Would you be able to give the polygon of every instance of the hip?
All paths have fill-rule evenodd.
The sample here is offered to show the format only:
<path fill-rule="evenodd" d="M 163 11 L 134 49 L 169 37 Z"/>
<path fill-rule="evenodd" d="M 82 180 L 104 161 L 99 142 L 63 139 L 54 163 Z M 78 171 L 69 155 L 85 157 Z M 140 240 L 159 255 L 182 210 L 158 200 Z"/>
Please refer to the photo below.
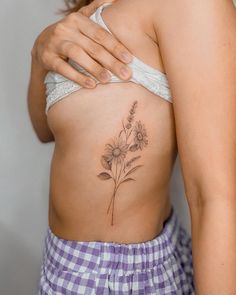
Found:
<path fill-rule="evenodd" d="M 162 294 L 169 294 L 178 295 L 183 294 L 194 295 L 194 291 L 192 262 L 191 239 L 184 228 L 180 224 L 173 209 L 170 215 L 164 222 L 162 231 L 155 237 L 151 240 L 139 243 L 123 243 L 92 241 L 74 241 L 58 238 L 49 227 L 45 239 L 45 243 L 39 290 L 39 295 L 80 294 Z"/>

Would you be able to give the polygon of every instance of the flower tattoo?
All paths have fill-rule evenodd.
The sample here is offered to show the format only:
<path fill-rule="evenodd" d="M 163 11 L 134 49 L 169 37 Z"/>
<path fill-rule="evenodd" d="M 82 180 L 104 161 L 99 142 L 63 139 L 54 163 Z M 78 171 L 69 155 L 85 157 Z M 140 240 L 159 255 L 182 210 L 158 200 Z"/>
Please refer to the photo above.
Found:
<path fill-rule="evenodd" d="M 124 139 L 120 137 L 116 137 L 118 138 L 114 138 L 111 144 L 107 144 L 106 147 L 106 152 L 105 156 L 104 156 L 108 163 L 109 162 L 120 163 L 125 159 L 128 149 L 128 145 Z"/>
<path fill-rule="evenodd" d="M 144 165 L 138 165 L 134 166 L 137 160 L 141 159 L 141 155 L 132 156 L 132 153 L 142 151 L 148 144 L 147 134 L 146 129 L 144 125 L 140 120 L 135 122 L 134 121 L 138 103 L 136 100 L 132 105 L 125 123 L 122 120 L 122 128 L 118 136 L 114 137 L 111 142 L 105 145 L 105 151 L 101 158 L 101 164 L 105 171 L 101 172 L 98 176 L 100 180 L 108 180 L 110 179 L 114 181 L 114 187 L 112 196 L 107 210 L 107 215 L 112 207 L 112 214 L 111 225 L 114 225 L 114 209 L 115 199 L 117 191 L 121 184 L 132 181 L 135 181 L 135 179 L 130 177 L 136 170 Z M 129 159 L 126 158 L 130 155 Z"/>

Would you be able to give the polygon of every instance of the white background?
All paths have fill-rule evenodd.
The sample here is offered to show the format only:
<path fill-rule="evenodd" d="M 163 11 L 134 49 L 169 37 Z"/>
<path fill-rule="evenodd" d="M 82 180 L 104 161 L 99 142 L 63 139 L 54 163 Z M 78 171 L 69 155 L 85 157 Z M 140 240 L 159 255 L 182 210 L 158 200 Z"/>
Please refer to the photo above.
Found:
<path fill-rule="evenodd" d="M 62 5 L 62 1 L 52 0 L 25 0 L 17 1 L 1 0 L 0 19 L 0 32 L 1 36 L 0 47 L 0 145 L 0 279 L 0 295 L 36 295 L 40 269 L 43 241 L 47 224 L 49 169 L 54 143 L 43 144 L 38 141 L 33 131 L 29 118 L 26 99 L 28 82 L 30 70 L 30 52 L 36 37 L 44 27 L 60 18 L 55 12 Z M 174 205 L 182 222 L 190 233 L 189 216 L 183 188 L 183 184 L 179 164 L 179 159 L 177 159 L 171 183 L 171 192 Z"/>

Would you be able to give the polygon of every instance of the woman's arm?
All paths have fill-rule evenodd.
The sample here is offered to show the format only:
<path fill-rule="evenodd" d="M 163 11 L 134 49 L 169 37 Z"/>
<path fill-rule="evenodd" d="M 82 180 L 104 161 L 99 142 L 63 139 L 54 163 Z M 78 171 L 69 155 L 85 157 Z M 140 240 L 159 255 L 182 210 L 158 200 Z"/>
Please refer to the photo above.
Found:
<path fill-rule="evenodd" d="M 197 294 L 202 295 L 236 295 L 236 289 L 236 11 L 232 1 L 226 0 L 186 0 L 178 1 L 167 0 L 163 1 L 155 1 L 156 5 L 155 13 L 156 27 L 161 53 L 172 91 L 178 147 L 187 198 L 190 209 L 192 225 L 193 251 L 195 278 Z"/>
<path fill-rule="evenodd" d="M 29 82 L 27 99 L 28 105 L 28 109 L 31 121 L 36 134 L 41 142 L 47 142 L 54 141 L 53 135 L 48 126 L 47 122 L 47 118 L 45 113 L 46 101 L 45 90 L 44 79 L 48 71 L 43 68 L 36 62 L 33 56 L 31 62 L 31 73 Z"/>

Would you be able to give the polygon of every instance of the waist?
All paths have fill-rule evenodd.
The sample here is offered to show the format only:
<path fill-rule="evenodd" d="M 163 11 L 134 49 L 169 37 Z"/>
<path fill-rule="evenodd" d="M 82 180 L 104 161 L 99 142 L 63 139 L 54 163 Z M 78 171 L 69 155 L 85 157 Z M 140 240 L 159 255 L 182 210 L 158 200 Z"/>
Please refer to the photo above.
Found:
<path fill-rule="evenodd" d="M 141 270 L 151 268 L 162 263 L 166 259 L 171 256 L 174 250 L 178 239 L 179 229 L 179 222 L 173 208 L 163 223 L 163 229 L 153 238 L 144 242 L 132 243 L 108 242 L 93 240 L 95 241 L 75 241 L 61 238 L 54 233 L 50 227 L 48 229 L 46 239 L 45 255 L 50 267 L 56 267 L 58 271 L 69 271 L 84 272 L 88 271 L 110 273 L 114 270 L 122 272 L 123 271 L 127 272 L 134 269 Z M 57 260 L 59 251 L 61 257 L 74 257 L 75 263 L 67 263 L 63 260 Z M 90 260 L 94 263 L 86 263 L 87 257 L 86 253 L 89 253 Z M 77 262 L 79 258 L 80 263 Z"/>
<path fill-rule="evenodd" d="M 49 211 L 49 225 L 53 232 L 58 236 L 65 239 L 80 241 L 109 241 L 126 243 L 141 242 L 151 239 L 162 231 L 163 222 L 169 214 L 171 205 L 168 195 L 154 198 L 147 196 L 143 196 L 142 201 L 133 201 L 133 206 L 129 204 L 132 202 L 128 199 L 126 203 L 120 204 L 117 198 L 113 214 L 113 225 L 111 225 L 111 218 L 112 212 L 107 210 L 109 203 L 104 201 L 105 197 L 103 195 L 103 201 L 93 204 L 92 196 L 88 199 L 78 199 L 74 203 L 69 199 L 65 199 L 62 205 L 58 203 L 56 196 L 50 196 Z"/>

